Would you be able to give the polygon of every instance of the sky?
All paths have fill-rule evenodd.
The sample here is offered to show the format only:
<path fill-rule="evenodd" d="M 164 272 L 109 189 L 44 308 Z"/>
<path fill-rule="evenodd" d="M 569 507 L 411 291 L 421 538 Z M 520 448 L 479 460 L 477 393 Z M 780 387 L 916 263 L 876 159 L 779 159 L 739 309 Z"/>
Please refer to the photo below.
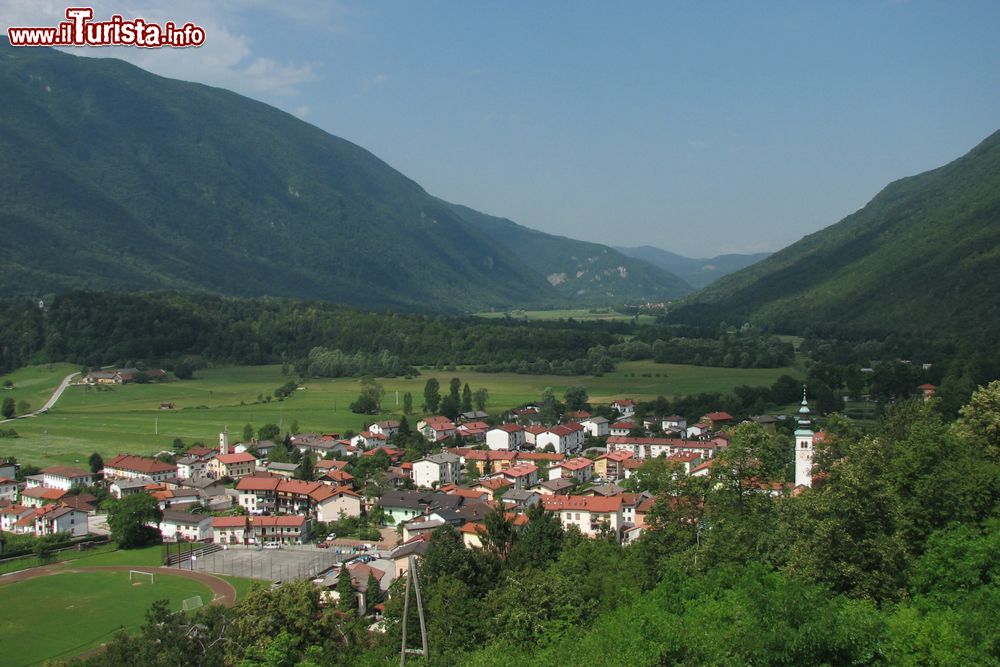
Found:
<path fill-rule="evenodd" d="M 856 211 L 891 181 L 936 167 L 961 156 L 1000 126 L 1000 2 L 875 0 L 851 2 L 650 2 L 399 0 L 308 2 L 304 0 L 128 1 L 94 2 L 95 20 L 117 15 L 157 22 L 196 23 L 207 31 L 204 46 L 190 49 L 68 48 L 74 54 L 125 59 L 157 74 L 226 88 L 275 106 L 364 147 L 437 196 L 550 233 L 613 245 L 652 245 L 692 257 L 777 250 Z M 1 27 L 58 24 L 67 5 L 47 0 L 0 0 Z"/>

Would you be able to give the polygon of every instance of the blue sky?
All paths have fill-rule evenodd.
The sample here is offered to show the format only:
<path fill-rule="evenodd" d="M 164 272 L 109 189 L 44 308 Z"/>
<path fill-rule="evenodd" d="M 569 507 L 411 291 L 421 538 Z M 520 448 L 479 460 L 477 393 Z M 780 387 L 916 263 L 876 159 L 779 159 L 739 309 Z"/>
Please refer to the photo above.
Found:
<path fill-rule="evenodd" d="M 187 50 L 89 49 L 87 55 L 122 57 L 158 74 L 225 87 L 274 105 L 368 149 L 436 195 L 547 232 L 616 245 L 654 245 L 691 256 L 778 249 L 859 209 L 887 183 L 954 160 L 1000 127 L 1000 2 L 710 2 L 539 2 L 383 1 L 322 3 L 252 0 L 94 3 L 97 19 L 120 13 L 126 18 L 199 23 L 207 29 L 206 46 Z M 0 0 L 3 25 L 55 25 L 66 5 L 40 0 Z"/>

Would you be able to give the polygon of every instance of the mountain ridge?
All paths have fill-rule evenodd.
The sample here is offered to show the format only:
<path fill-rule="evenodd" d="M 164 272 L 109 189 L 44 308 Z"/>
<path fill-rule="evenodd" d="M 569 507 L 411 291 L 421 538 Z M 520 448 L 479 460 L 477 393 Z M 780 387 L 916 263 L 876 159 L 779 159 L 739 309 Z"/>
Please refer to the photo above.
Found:
<path fill-rule="evenodd" d="M 678 305 L 669 316 L 676 321 L 748 321 L 764 323 L 790 333 L 809 330 L 874 335 L 897 332 L 939 338 L 946 334 L 962 340 L 1000 330 L 1000 297 L 992 287 L 1000 277 L 1000 131 L 996 131 L 960 158 L 932 170 L 894 181 L 881 190 L 866 206 L 835 224 L 807 236 L 757 264 L 724 277 Z"/>
<path fill-rule="evenodd" d="M 723 276 L 753 264 L 769 256 L 768 252 L 747 254 L 731 253 L 723 254 L 710 258 L 691 258 L 650 245 L 632 247 L 612 246 L 617 250 L 627 256 L 644 260 L 671 272 L 681 278 L 695 289 L 703 288 Z"/>
<path fill-rule="evenodd" d="M 362 307 L 470 313 L 488 307 L 564 307 L 573 302 L 525 260 L 369 151 L 268 105 L 223 89 L 161 77 L 114 58 L 83 58 L 44 48 L 17 49 L 0 39 L 0 83 L 6 94 L 0 113 L 0 151 L 19 158 L 0 165 L 0 218 L 10 233 L 0 251 L 0 275 L 9 294 L 37 295 L 74 289 L 133 290 L 185 289 L 232 295 L 315 298 Z"/>

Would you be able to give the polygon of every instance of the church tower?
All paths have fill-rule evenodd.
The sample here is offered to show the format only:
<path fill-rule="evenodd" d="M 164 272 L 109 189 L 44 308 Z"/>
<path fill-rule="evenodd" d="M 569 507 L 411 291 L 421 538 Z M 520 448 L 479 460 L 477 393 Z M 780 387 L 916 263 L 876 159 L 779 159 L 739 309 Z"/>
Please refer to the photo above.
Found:
<path fill-rule="evenodd" d="M 221 455 L 226 455 L 230 453 L 229 448 L 228 431 L 228 427 L 225 427 L 224 431 L 219 434 L 219 451 Z"/>
<path fill-rule="evenodd" d="M 812 487 L 812 469 L 814 434 L 810 417 L 810 411 L 807 403 L 805 386 L 803 389 L 803 397 L 799 411 L 796 430 L 794 434 L 795 438 L 795 486 Z"/>

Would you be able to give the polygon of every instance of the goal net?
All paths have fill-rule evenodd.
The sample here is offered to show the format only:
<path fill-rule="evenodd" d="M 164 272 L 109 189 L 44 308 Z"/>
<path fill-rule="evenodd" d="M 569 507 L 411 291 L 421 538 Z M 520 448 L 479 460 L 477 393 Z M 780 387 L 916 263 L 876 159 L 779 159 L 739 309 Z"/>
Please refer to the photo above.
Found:
<path fill-rule="evenodd" d="M 129 579 L 130 583 L 135 583 L 138 579 L 138 583 L 142 583 L 148 579 L 149 584 L 154 584 L 154 573 L 135 570 L 129 570 Z"/>
<path fill-rule="evenodd" d="M 196 596 L 189 598 L 182 600 L 182 609 L 185 613 L 196 609 L 203 606 L 203 602 L 201 596 Z"/>

